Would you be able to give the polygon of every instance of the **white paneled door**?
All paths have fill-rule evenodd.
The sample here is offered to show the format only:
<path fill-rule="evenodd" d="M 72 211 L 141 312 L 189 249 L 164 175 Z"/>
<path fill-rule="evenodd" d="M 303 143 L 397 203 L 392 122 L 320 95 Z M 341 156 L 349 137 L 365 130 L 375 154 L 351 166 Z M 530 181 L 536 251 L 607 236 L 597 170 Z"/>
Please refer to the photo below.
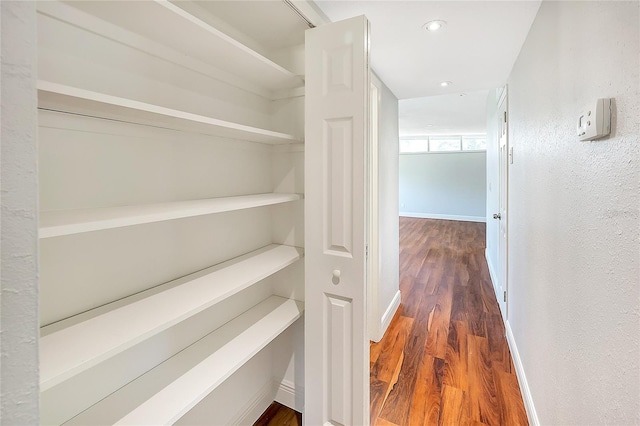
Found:
<path fill-rule="evenodd" d="M 367 425 L 369 408 L 369 359 L 366 305 L 366 222 L 367 214 L 366 185 L 367 161 L 366 142 L 368 137 L 370 72 L 369 67 L 369 23 L 363 16 L 308 30 L 306 35 L 305 146 L 305 297 L 306 303 L 305 326 L 305 398 L 304 421 L 306 425 Z"/>

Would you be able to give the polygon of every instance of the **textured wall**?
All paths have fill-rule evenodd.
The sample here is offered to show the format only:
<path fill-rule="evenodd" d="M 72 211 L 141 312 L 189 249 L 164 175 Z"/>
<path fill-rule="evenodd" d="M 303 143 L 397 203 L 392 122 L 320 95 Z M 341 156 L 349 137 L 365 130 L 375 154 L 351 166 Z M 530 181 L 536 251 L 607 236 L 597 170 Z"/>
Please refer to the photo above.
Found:
<path fill-rule="evenodd" d="M 379 212 L 380 234 L 380 265 L 379 280 L 380 284 L 379 295 L 379 312 L 381 316 L 385 313 L 399 289 L 399 231 L 398 208 L 398 157 L 399 143 L 398 120 L 398 100 L 388 87 L 382 84 L 379 129 Z"/>
<path fill-rule="evenodd" d="M 37 232 L 37 161 L 35 67 L 36 45 L 36 25 L 35 2 L 17 2 L 1 1 L 0 6 L 1 49 L 0 100 L 0 190 L 1 217 L 0 222 L 0 265 L 0 425 L 38 425 L 38 339 Z"/>
<path fill-rule="evenodd" d="M 461 216 L 461 220 L 468 218 L 473 218 L 484 221 L 486 212 L 486 152 L 469 152 L 467 153 L 448 153 L 406 154 L 400 155 L 399 168 L 399 195 L 401 215 L 417 215 L 422 214 L 426 217 L 451 216 Z"/>
<path fill-rule="evenodd" d="M 512 72 L 509 83 L 510 141 L 514 147 L 515 161 L 510 171 L 510 256 L 509 319 L 540 422 L 545 425 L 640 424 L 640 312 L 639 227 L 640 177 L 639 2 L 543 2 L 543 3 Z M 615 97 L 612 136 L 600 141 L 579 142 L 575 129 L 578 114 L 585 104 L 601 97 Z"/>

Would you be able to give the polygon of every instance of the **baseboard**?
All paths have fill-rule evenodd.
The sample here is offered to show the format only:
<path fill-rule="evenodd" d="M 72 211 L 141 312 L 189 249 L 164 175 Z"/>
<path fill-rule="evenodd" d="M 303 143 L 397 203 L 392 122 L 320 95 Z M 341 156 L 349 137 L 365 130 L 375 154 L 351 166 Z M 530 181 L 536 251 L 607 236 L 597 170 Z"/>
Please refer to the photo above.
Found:
<path fill-rule="evenodd" d="M 498 286 L 497 288 L 498 283 L 496 274 L 492 263 L 488 255 L 488 249 L 485 248 L 485 258 L 487 263 L 490 276 L 496 297 L 500 297 L 498 295 Z"/>
<path fill-rule="evenodd" d="M 269 381 L 256 393 L 236 416 L 231 420 L 229 424 L 234 425 L 253 425 L 255 422 L 270 405 L 273 402 L 276 385 L 275 381 Z"/>
<path fill-rule="evenodd" d="M 401 301 L 401 294 L 399 289 L 394 296 L 392 300 L 381 319 L 379 333 L 375 342 L 379 342 L 381 340 L 390 324 L 391 321 L 400 305 Z"/>
<path fill-rule="evenodd" d="M 298 389 L 294 383 L 290 381 L 285 379 L 279 384 L 275 399 L 278 402 L 286 406 L 299 412 L 303 412 L 304 404 L 304 389 Z"/>
<path fill-rule="evenodd" d="M 540 426 L 540 424 L 535 408 L 522 363 L 510 325 L 509 320 L 506 323 L 506 334 L 507 340 L 511 353 L 522 395 L 530 426 Z"/>
<path fill-rule="evenodd" d="M 479 222 L 486 222 L 486 218 L 482 216 L 474 216 L 452 215 L 436 214 L 432 213 L 412 212 L 400 212 L 398 216 L 405 217 L 419 218 L 436 219 L 449 220 L 456 221 Z"/>

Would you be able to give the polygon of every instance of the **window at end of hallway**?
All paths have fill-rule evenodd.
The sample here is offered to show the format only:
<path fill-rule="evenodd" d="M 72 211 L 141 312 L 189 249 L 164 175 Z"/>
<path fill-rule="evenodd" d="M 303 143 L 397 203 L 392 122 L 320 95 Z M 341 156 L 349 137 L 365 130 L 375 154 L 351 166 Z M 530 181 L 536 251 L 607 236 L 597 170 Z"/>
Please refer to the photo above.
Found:
<path fill-rule="evenodd" d="M 482 151 L 486 151 L 486 135 L 466 135 L 456 136 L 447 135 L 445 136 L 437 136 L 409 137 L 400 139 L 400 154 L 451 152 L 452 153 Z"/>

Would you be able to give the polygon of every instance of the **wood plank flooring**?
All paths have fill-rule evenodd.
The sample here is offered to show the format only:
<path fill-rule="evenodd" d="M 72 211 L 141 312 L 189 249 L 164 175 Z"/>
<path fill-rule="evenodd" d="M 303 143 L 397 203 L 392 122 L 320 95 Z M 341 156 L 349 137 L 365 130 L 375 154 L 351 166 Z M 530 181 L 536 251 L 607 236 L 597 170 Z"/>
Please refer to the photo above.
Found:
<path fill-rule="evenodd" d="M 400 286 L 402 302 L 382 341 L 370 345 L 370 395 L 371 425 L 383 426 L 470 425 L 502 425 L 507 426 L 528 425 L 525 409 L 506 340 L 504 328 L 484 257 L 485 225 L 478 223 L 406 218 L 400 218 Z M 255 425 L 301 425 L 300 414 L 275 402 Z"/>
<path fill-rule="evenodd" d="M 425 219 L 400 218 L 400 285 L 402 303 L 382 341 L 371 344 L 370 368 L 371 425 L 528 425 L 526 414 L 505 336 L 505 332 L 484 256 L 485 224 Z"/>
<path fill-rule="evenodd" d="M 302 426 L 302 414 L 291 409 L 277 402 L 273 402 L 254 424 L 254 426 Z"/>

